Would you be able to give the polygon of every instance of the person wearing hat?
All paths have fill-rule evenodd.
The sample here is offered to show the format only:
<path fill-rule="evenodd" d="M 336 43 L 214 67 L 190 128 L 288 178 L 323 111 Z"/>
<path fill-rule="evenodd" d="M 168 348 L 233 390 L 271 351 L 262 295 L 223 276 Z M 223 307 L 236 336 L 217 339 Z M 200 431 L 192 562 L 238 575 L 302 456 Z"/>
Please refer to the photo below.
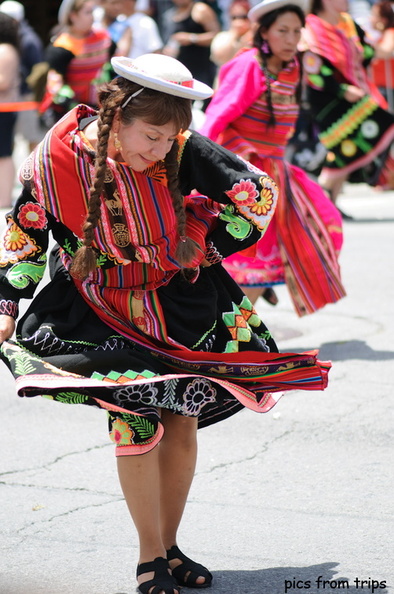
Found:
<path fill-rule="evenodd" d="M 248 11 L 255 28 L 253 48 L 244 50 L 220 68 L 218 88 L 208 108 L 201 132 L 230 150 L 249 160 L 256 166 L 268 172 L 278 185 L 280 191 L 277 210 L 263 240 L 252 250 L 244 251 L 227 258 L 224 265 L 253 303 L 261 296 L 274 306 L 278 300 L 273 286 L 286 283 L 296 311 L 299 316 L 312 313 L 329 303 L 335 302 L 346 294 L 341 281 L 338 255 L 342 242 L 341 216 L 335 206 L 331 204 L 325 193 L 302 171 L 285 160 L 286 147 L 293 134 L 299 111 L 300 87 L 300 67 L 297 51 L 307 7 L 307 0 L 264 0 Z"/>
<path fill-rule="evenodd" d="M 12 196 L 15 177 L 15 169 L 12 156 L 13 152 L 15 128 L 18 113 L 14 111 L 14 106 L 18 99 L 20 82 L 20 61 L 19 28 L 17 21 L 10 16 L 0 11 L 0 135 L 0 208 L 9 208 L 12 203 Z"/>
<path fill-rule="evenodd" d="M 7 14 L 16 20 L 19 24 L 20 67 L 21 75 L 20 94 L 19 101 L 24 102 L 31 102 L 35 99 L 33 93 L 28 83 L 28 78 L 35 66 L 43 61 L 43 44 L 39 36 L 26 19 L 24 7 L 21 3 L 14 0 L 6 0 L 0 4 L 0 12 Z M 28 143 L 29 151 L 33 150 L 38 143 L 44 137 L 44 131 L 41 127 L 39 121 L 38 112 L 36 108 L 27 110 L 23 109 L 18 113 L 17 120 L 16 133 L 20 133 Z"/>
<path fill-rule="evenodd" d="M 386 100 L 372 81 L 369 67 L 375 53 L 363 30 L 349 14 L 347 0 L 313 0 L 310 13 L 307 18 L 303 43 L 304 56 L 303 60 L 309 101 L 314 117 L 318 123 L 320 142 L 325 146 L 327 153 L 319 179 L 320 184 L 327 190 L 335 203 L 344 182 L 365 183 L 381 189 L 394 189 L 392 146 L 394 141 L 394 114 L 389 112 Z"/>
<path fill-rule="evenodd" d="M 45 95 L 41 102 L 39 110 L 42 114 L 42 120 L 48 128 L 74 105 L 82 103 L 97 108 L 97 95 L 96 86 L 98 81 L 106 76 L 110 58 L 114 53 L 116 46 L 112 41 L 107 30 L 93 27 L 94 20 L 93 13 L 95 5 L 95 0 L 63 0 L 60 6 L 58 14 L 59 33 L 46 49 L 44 58 L 49 67 Z"/>
<path fill-rule="evenodd" d="M 177 547 L 177 533 L 196 465 L 196 429 L 215 423 L 246 407 L 258 412 L 267 412 L 285 389 L 324 389 L 330 364 L 318 362 L 315 353 L 278 353 L 274 340 L 248 300 L 221 265 L 223 258 L 243 247 L 250 247 L 268 227 L 277 201 L 277 186 L 268 175 L 200 134 L 189 131 L 193 100 L 208 98 L 214 91 L 194 78 L 185 66 L 172 57 L 149 53 L 138 58 L 114 57 L 111 64 L 118 76 L 98 89 L 99 111 L 80 104 L 53 127 L 21 168 L 23 191 L 12 212 L 7 215 L 8 228 L 1 239 L 0 327 L 1 357 L 17 379 L 21 396 L 46 395 L 56 401 L 97 406 L 108 412 L 110 436 L 116 446 L 120 482 L 139 537 L 138 591 L 143 594 L 179 594 L 181 586 L 201 588 L 211 585 L 212 575 L 205 567 L 191 560 Z M 34 299 L 18 323 L 15 341 L 9 340 L 14 330 L 19 298 L 31 298 L 45 267 L 49 230 L 58 246 L 50 256 L 51 280 Z"/>

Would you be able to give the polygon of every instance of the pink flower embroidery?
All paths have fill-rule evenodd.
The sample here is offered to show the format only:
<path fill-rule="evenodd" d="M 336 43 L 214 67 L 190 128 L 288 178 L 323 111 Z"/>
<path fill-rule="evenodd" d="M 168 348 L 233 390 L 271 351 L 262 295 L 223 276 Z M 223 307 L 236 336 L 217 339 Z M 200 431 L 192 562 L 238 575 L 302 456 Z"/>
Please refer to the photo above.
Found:
<path fill-rule="evenodd" d="M 46 228 L 47 224 L 47 220 L 46 216 L 45 211 L 41 205 L 37 203 L 32 202 L 28 202 L 19 209 L 18 219 L 22 227 L 29 228 L 42 229 Z"/>
<path fill-rule="evenodd" d="M 250 180 L 240 180 L 240 182 L 233 185 L 232 189 L 226 192 L 226 193 L 234 203 L 238 205 L 249 206 L 255 202 L 259 195 L 255 184 Z"/>
<path fill-rule="evenodd" d="M 322 65 L 322 61 L 319 56 L 310 52 L 306 52 L 303 59 L 303 62 L 305 70 L 308 74 L 318 74 L 320 71 Z"/>

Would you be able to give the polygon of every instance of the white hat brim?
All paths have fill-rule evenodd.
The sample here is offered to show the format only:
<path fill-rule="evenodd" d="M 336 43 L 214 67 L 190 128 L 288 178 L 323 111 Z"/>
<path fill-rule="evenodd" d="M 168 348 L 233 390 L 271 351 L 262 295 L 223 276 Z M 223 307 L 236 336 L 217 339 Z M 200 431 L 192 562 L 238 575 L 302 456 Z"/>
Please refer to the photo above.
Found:
<path fill-rule="evenodd" d="M 258 21 L 262 16 L 268 13 L 281 8 L 288 5 L 295 5 L 299 7 L 305 14 L 308 10 L 309 4 L 309 0 L 264 0 L 264 1 L 256 5 L 248 12 L 248 16 L 251 21 L 254 22 Z"/>
<path fill-rule="evenodd" d="M 191 86 L 184 86 L 180 83 L 172 82 L 166 80 L 158 76 L 153 76 L 148 74 L 137 68 L 133 68 L 129 65 L 134 61 L 128 58 L 118 56 L 111 59 L 111 63 L 112 67 L 117 74 L 125 78 L 142 86 L 165 93 L 192 100 L 205 99 L 213 95 L 213 89 L 206 84 L 192 78 L 191 81 Z M 160 59 L 160 54 L 154 54 L 154 55 Z"/>
<path fill-rule="evenodd" d="M 73 5 L 74 7 L 75 0 L 63 0 L 59 8 L 58 13 L 58 23 L 62 25 L 66 25 L 69 16 L 72 11 Z"/>

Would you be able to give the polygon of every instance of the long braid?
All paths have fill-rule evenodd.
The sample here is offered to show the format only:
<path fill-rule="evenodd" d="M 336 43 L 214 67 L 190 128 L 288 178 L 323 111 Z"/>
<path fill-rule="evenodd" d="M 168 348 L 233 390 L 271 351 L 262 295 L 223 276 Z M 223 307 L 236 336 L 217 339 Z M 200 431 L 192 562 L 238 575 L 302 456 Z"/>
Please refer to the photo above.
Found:
<path fill-rule="evenodd" d="M 94 235 L 94 231 L 97 226 L 101 216 L 101 197 L 103 190 L 107 165 L 106 163 L 107 157 L 108 141 L 115 112 L 113 104 L 107 103 L 105 108 L 101 108 L 99 112 L 98 125 L 97 146 L 95 166 L 95 175 L 90 190 L 89 209 L 82 228 L 84 235 L 83 246 L 78 249 L 74 257 L 70 272 L 76 278 L 83 279 L 96 269 L 97 265 L 96 254 L 92 246 Z"/>
<path fill-rule="evenodd" d="M 276 122 L 272 100 L 272 95 L 270 78 L 268 70 L 268 58 L 272 55 L 272 51 L 267 42 L 264 51 L 262 49 L 262 45 L 263 33 L 267 32 L 270 28 L 282 14 L 289 12 L 296 14 L 299 18 L 302 26 L 305 26 L 305 15 L 302 9 L 297 5 L 291 4 L 291 0 L 289 0 L 289 3 L 277 9 L 271 11 L 262 16 L 258 22 L 258 26 L 255 30 L 253 38 L 253 47 L 258 50 L 267 87 L 267 103 L 270 116 L 269 115 L 268 127 L 274 127 Z M 299 83 L 296 93 L 296 99 L 299 103 L 301 92 L 301 83 Z M 314 0 L 315 3 L 321 3 L 321 0 Z M 267 50 L 268 45 L 268 53 L 265 53 Z"/>
<path fill-rule="evenodd" d="M 193 240 L 186 235 L 186 214 L 184 206 L 184 198 L 179 188 L 178 175 L 178 171 L 179 167 L 177 157 L 178 156 L 179 144 L 175 141 L 169 153 L 167 153 L 165 160 L 165 164 L 167 172 L 168 187 L 172 200 L 175 213 L 177 220 L 177 229 L 180 239 L 176 251 L 176 257 L 179 262 L 187 267 L 196 255 L 196 249 L 198 246 Z"/>
<path fill-rule="evenodd" d="M 267 126 L 268 128 L 276 126 L 276 120 L 272 101 L 272 97 L 270 77 L 267 64 L 267 58 L 265 54 L 261 51 L 262 63 L 262 67 L 264 75 L 267 88 L 267 94 L 266 92 L 267 100 L 267 104 L 269 112 L 269 118 Z"/>

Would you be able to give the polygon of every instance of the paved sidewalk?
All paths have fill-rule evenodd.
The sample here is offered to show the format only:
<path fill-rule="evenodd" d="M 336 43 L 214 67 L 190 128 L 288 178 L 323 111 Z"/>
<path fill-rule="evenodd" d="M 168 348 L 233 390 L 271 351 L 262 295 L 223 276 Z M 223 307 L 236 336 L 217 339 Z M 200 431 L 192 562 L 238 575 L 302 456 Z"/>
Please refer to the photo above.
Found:
<path fill-rule="evenodd" d="M 325 392 L 295 392 L 284 396 L 270 414 L 260 415 L 246 411 L 199 433 L 199 461 L 180 536 L 180 546 L 194 558 L 209 566 L 215 575 L 211 594 L 322 594 L 342 590 L 353 594 L 394 593 L 393 443 L 394 299 L 393 263 L 394 245 L 394 193 L 379 194 L 362 185 L 346 187 L 338 205 L 357 219 L 345 224 L 345 242 L 341 259 L 344 283 L 348 294 L 342 301 L 301 319 L 295 315 L 285 287 L 278 287 L 279 303 L 275 308 L 260 300 L 257 308 L 271 329 L 282 351 L 299 351 L 320 348 L 320 358 L 333 360 L 329 386 Z M 42 399 L 17 399 L 9 371 L 0 363 L 2 430 L 0 434 L 0 594 L 129 594 L 135 591 L 134 571 L 137 560 L 137 539 L 118 485 L 113 448 L 108 440 L 105 413 L 82 406 L 69 407 Z"/>

